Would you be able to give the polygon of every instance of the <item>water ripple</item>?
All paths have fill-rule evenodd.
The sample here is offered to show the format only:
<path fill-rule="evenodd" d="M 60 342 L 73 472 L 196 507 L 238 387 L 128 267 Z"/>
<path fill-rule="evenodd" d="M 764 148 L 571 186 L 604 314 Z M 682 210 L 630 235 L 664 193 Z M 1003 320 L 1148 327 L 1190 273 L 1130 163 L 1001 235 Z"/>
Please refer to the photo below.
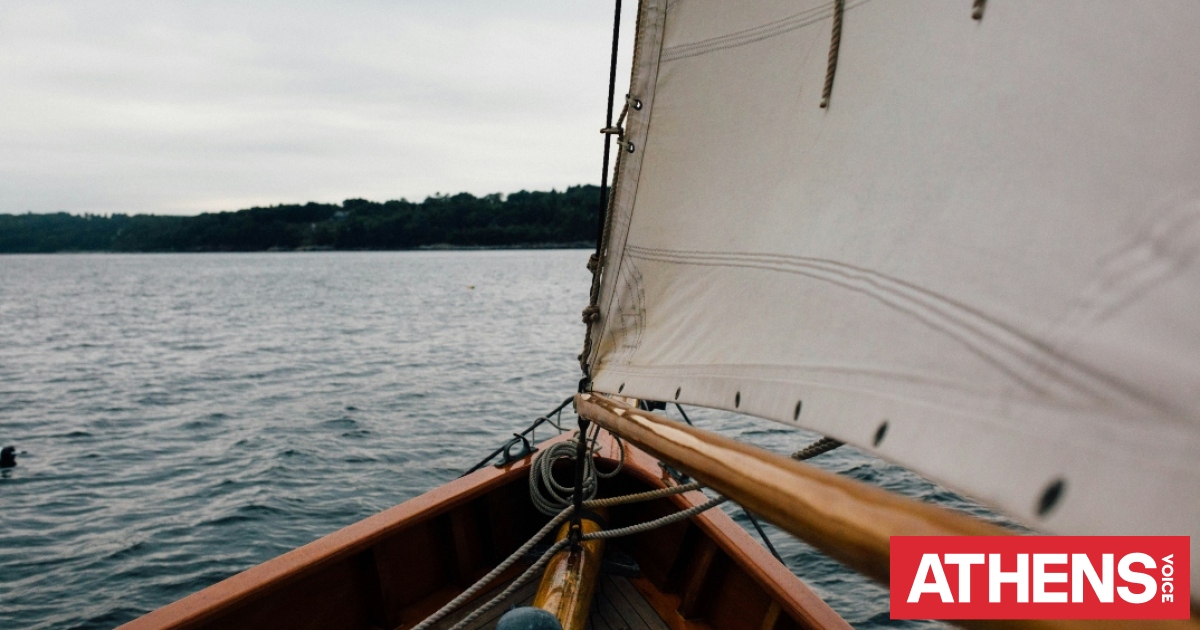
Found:
<path fill-rule="evenodd" d="M 583 330 L 578 318 L 589 283 L 585 251 L 507 251 L 185 255 L 95 255 L 3 256 L 0 264 L 0 443 L 17 445 L 19 466 L 0 475 L 0 628 L 109 628 L 448 481 L 575 389 Z M 886 592 L 811 548 L 767 526 L 787 563 L 851 622 L 862 627 L 902 626 L 887 621 Z M 959 497 L 849 448 L 822 457 L 821 466 L 929 500 L 977 509 Z M 812 437 L 751 419 L 696 410 L 698 424 L 787 453 Z"/>

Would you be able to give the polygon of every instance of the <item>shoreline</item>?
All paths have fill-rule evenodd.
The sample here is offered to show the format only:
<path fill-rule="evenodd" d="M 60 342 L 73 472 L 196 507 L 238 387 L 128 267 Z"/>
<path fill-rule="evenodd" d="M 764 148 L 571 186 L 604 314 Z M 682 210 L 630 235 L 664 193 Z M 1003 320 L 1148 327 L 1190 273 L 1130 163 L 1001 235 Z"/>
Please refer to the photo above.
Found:
<path fill-rule="evenodd" d="M 124 251 L 120 250 L 68 250 L 46 251 L 0 252 L 0 256 L 41 255 L 123 254 L 239 254 L 262 253 L 320 253 L 343 252 L 407 252 L 525 250 L 595 250 L 595 244 L 584 241 L 563 243 L 541 243 L 510 245 L 496 245 L 482 246 L 439 244 L 426 245 L 413 248 L 380 249 L 368 248 L 299 247 L 290 249 L 276 248 L 253 250 L 156 250 Z"/>

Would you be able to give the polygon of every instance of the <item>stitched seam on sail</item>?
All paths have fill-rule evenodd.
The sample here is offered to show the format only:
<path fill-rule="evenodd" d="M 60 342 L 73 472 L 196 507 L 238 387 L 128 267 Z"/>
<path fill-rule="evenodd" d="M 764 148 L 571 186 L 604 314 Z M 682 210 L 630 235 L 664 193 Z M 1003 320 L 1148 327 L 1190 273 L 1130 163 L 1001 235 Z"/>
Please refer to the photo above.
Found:
<path fill-rule="evenodd" d="M 762 35 L 770 36 L 811 24 L 831 16 L 834 2 L 828 2 L 823 4 L 770 22 L 731 33 L 693 42 L 679 44 L 664 48 L 664 58 L 671 59 L 697 51 L 703 51 L 729 43 L 748 42 Z"/>
<path fill-rule="evenodd" d="M 982 358 L 1030 390 L 1051 397 L 1050 391 L 1040 386 L 1019 368 L 1006 364 L 994 353 L 986 350 L 963 334 L 948 328 L 946 324 L 957 325 L 982 341 L 996 345 L 1008 355 L 1094 400 L 1106 400 L 1101 391 L 1094 390 L 1083 383 L 1067 378 L 1052 362 L 1064 358 L 1046 352 L 1010 328 L 975 310 L 905 282 L 865 269 L 827 260 L 767 254 L 709 254 L 701 252 L 688 253 L 662 250 L 656 255 L 652 249 L 630 247 L 630 255 L 676 264 L 745 267 L 803 275 L 872 297 L 959 341 Z M 1006 339 L 982 329 L 976 323 L 984 323 L 1000 329 L 1019 340 Z M 939 317 L 934 319 L 916 310 L 930 311 Z M 899 285 L 900 289 L 886 286 L 890 284 Z M 1086 368 L 1064 360 L 1075 367 Z M 929 301 L 919 299 L 923 294 Z M 869 286 L 855 285 L 855 281 Z"/>
<path fill-rule="evenodd" d="M 1050 344 L 1064 352 L 1075 344 L 1085 330 L 1110 316 L 1158 285 L 1181 273 L 1200 252 L 1200 205 L 1192 198 L 1160 217 L 1138 232 L 1130 243 L 1103 257 L 1100 275 L 1074 298 L 1067 313 L 1056 323 L 1047 337 Z"/>
<path fill-rule="evenodd" d="M 675 365 L 636 365 L 628 363 L 608 363 L 605 369 L 615 372 L 635 376 L 668 377 L 691 376 L 728 380 L 732 377 L 743 378 L 747 369 L 774 372 L 778 374 L 753 376 L 749 378 L 762 382 L 799 383 L 824 386 L 835 386 L 823 381 L 800 381 L 791 373 L 822 374 L 833 374 L 868 377 L 883 381 L 925 385 L 969 395 L 980 400 L 995 401 L 995 394 L 985 389 L 972 389 L 956 382 L 903 372 L 867 369 L 844 366 L 758 364 L 749 363 L 706 365 L 679 364 Z"/>
<path fill-rule="evenodd" d="M 953 392 L 959 396 L 958 401 L 970 400 L 975 403 L 968 412 L 962 405 L 948 404 L 944 399 L 922 397 L 895 391 L 888 391 L 859 382 L 840 383 L 818 380 L 801 380 L 776 376 L 753 376 L 731 369 L 725 370 L 719 365 L 696 365 L 640 366 L 628 364 L 604 364 L 603 371 L 633 378 L 643 377 L 675 384 L 671 379 L 709 379 L 726 382 L 735 377 L 744 385 L 749 383 L 778 384 L 852 392 L 897 400 L 907 401 L 960 413 L 964 413 L 994 421 L 995 410 L 1000 401 L 997 395 L 954 386 L 943 381 L 922 381 L 939 387 L 942 392 Z M 873 373 L 863 370 L 860 375 L 851 369 L 846 369 L 849 374 L 877 377 L 880 380 L 895 383 L 916 383 L 913 379 L 899 378 L 889 378 L 887 373 Z M 1090 415 L 1096 414 L 1094 409 L 1084 407 L 1056 404 L 1053 408 L 1074 413 L 1082 411 Z M 1045 408 L 1050 407 L 1043 402 L 1030 399 L 1021 399 L 1019 403 Z M 775 369 L 779 366 L 744 364 L 738 364 L 738 368 L 755 367 Z M 827 371 L 819 368 L 797 367 L 797 371 Z M 1108 417 L 1118 417 L 1108 413 Z"/>
<path fill-rule="evenodd" d="M 681 44 L 664 49 L 661 62 L 666 62 L 703 55 L 708 53 L 742 46 L 779 36 L 832 18 L 834 3 L 830 3 L 763 25 L 734 33 L 696 42 Z M 872 0 L 861 0 L 846 5 L 844 11 L 866 4 Z"/>
<path fill-rule="evenodd" d="M 1048 378 L 1095 402 L 1119 402 L 1088 381 L 1099 382 L 1121 392 L 1126 403 L 1136 401 L 1162 411 L 1170 409 L 1163 402 L 1131 385 L 1081 362 L 1059 355 L 1039 341 L 973 308 L 901 280 L 835 261 L 773 254 L 738 254 L 659 250 L 630 246 L 625 255 L 669 263 L 708 266 L 746 267 L 802 275 L 869 296 L 900 312 L 907 314 L 954 339 L 1031 391 L 1054 398 L 1061 398 L 1038 384 L 1037 379 Z M 1068 368 L 1075 374 L 1065 374 L 1063 368 Z M 997 331 L 985 330 L 982 325 Z M 994 349 L 981 347 L 981 343 Z"/>

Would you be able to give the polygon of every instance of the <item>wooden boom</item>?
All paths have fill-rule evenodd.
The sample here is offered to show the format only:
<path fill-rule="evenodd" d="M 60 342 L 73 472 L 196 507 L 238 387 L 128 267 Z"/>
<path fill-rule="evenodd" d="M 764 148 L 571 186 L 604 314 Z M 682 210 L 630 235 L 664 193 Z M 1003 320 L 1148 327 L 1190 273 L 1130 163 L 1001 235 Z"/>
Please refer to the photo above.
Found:
<path fill-rule="evenodd" d="M 1010 530 L 949 510 L 897 495 L 866 484 L 827 472 L 813 466 L 638 409 L 599 394 L 583 393 L 576 395 L 576 410 L 580 415 L 677 468 L 832 557 L 888 586 L 889 580 L 889 536 L 977 536 L 1014 535 Z M 1173 628 L 1200 629 L 1195 620 L 1157 622 L 1151 621 L 1099 622 L 1060 620 L 1000 620 L 964 622 L 972 626 L 994 628 L 1080 628 L 1084 627 Z"/>

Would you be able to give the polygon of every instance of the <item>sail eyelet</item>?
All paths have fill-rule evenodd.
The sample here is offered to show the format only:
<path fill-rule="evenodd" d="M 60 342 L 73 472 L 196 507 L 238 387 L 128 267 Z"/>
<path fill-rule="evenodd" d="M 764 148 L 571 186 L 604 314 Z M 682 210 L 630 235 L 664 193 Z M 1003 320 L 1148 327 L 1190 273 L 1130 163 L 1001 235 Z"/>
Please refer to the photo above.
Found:
<path fill-rule="evenodd" d="M 1065 479 L 1059 478 L 1050 483 L 1044 490 L 1039 500 L 1037 508 L 1037 513 L 1039 517 L 1044 518 L 1055 508 L 1061 499 L 1065 489 Z"/>
<path fill-rule="evenodd" d="M 887 433 L 889 424 L 887 420 L 884 420 L 877 429 L 874 436 L 873 443 L 875 447 L 879 446 L 885 438 Z"/>
<path fill-rule="evenodd" d="M 630 142 L 626 142 L 626 150 L 630 153 L 634 153 L 635 151 L 635 147 L 634 143 Z"/>

